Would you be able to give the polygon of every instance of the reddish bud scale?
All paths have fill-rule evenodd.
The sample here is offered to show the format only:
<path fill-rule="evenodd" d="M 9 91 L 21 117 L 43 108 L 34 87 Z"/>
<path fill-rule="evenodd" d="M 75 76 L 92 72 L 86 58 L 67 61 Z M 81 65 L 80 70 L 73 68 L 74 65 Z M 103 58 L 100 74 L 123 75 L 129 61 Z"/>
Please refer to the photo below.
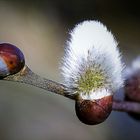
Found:
<path fill-rule="evenodd" d="M 100 123 L 106 120 L 109 115 L 110 114 L 112 110 L 113 97 L 114 96 L 110 95 L 94 101 L 90 100 L 81 100 L 83 99 L 76 101 L 75 107 L 77 116 L 78 116 L 79 120 L 86 124 L 91 125 L 95 125 Z"/>
<path fill-rule="evenodd" d="M 0 77 L 2 78 L 9 75 L 14 74 L 18 72 L 24 67 L 25 63 L 25 61 L 23 53 L 15 46 L 11 44 L 7 43 L 4 43 L 0 44 Z"/>

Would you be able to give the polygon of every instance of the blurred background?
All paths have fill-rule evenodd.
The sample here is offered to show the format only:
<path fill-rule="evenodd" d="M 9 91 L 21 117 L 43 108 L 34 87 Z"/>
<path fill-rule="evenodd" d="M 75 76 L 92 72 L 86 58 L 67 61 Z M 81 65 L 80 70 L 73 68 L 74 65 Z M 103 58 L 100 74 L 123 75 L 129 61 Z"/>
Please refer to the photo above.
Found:
<path fill-rule="evenodd" d="M 81 21 L 89 19 L 101 21 L 112 31 L 119 42 L 119 46 L 123 55 L 123 61 L 129 65 L 134 58 L 140 54 L 140 21 L 139 2 L 134 0 L 133 1 L 127 0 L 64 0 L 0 0 L 0 42 L 8 42 L 16 45 L 22 50 L 25 56 L 27 65 L 36 73 L 42 76 L 62 83 L 62 80 L 59 67 L 61 58 L 64 52 L 64 47 L 65 41 L 68 35 L 68 31 L 73 28 L 74 25 Z M 74 109 L 74 102 L 58 95 L 53 94 L 49 94 L 45 91 L 28 85 L 10 82 L 0 81 L 0 140 L 95 140 L 125 140 L 123 139 L 132 140 L 139 140 L 140 134 L 139 132 L 140 128 L 140 123 L 132 119 L 125 113 L 113 112 L 105 122 L 96 126 L 87 126 L 81 123 L 76 117 Z"/>

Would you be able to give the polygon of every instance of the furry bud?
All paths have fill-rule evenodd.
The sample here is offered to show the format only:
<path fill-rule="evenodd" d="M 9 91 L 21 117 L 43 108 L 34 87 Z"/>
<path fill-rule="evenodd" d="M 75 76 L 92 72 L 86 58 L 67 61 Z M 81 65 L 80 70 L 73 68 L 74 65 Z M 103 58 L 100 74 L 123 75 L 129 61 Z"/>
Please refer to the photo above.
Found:
<path fill-rule="evenodd" d="M 64 84 L 69 88 L 74 89 L 74 92 L 70 94 L 75 94 L 77 97 L 76 106 L 75 104 L 76 113 L 78 117 L 83 123 L 88 124 L 97 124 L 103 122 L 109 115 L 111 111 L 112 105 L 112 99 L 113 95 L 119 88 L 123 86 L 123 82 L 122 73 L 123 65 L 121 62 L 121 57 L 119 51 L 117 47 L 117 43 L 114 37 L 111 32 L 107 30 L 106 26 L 101 23 L 97 21 L 85 21 L 75 26 L 75 27 L 70 33 L 70 38 L 67 42 L 66 46 L 65 55 L 63 58 L 62 65 L 61 70 L 62 68 L 62 73 L 64 80 Z"/>

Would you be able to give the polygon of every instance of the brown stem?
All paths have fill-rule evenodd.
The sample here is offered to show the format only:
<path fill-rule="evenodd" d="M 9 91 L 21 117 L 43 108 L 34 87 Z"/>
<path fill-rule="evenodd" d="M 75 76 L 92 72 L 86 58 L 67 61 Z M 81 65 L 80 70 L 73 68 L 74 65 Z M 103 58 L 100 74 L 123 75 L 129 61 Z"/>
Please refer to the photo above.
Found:
<path fill-rule="evenodd" d="M 45 90 L 61 95 L 62 95 L 71 99 L 75 99 L 74 94 L 69 94 L 74 92 L 73 91 L 72 89 L 68 89 L 65 85 L 55 82 L 51 80 L 49 80 L 45 78 L 43 78 L 31 71 L 28 67 L 29 66 L 25 66 L 19 73 L 5 77 L 3 80 L 12 81 L 22 83 L 33 85 L 33 86 L 38 87 Z"/>
<path fill-rule="evenodd" d="M 26 66 L 19 72 L 19 73 L 5 77 L 3 80 L 12 81 L 28 84 L 38 87 L 51 92 L 64 96 L 71 99 L 76 100 L 76 97 L 74 93 L 74 90 L 69 88 L 64 85 L 45 78 L 43 78 L 37 75 L 33 72 Z M 113 110 L 118 111 L 127 112 L 131 112 L 135 113 L 140 114 L 140 103 L 124 101 L 120 101 L 114 100 L 113 103 Z"/>
<path fill-rule="evenodd" d="M 140 114 L 140 103 L 135 102 L 121 101 L 114 100 L 113 103 L 113 110 L 117 111 L 126 112 L 130 112 Z"/>

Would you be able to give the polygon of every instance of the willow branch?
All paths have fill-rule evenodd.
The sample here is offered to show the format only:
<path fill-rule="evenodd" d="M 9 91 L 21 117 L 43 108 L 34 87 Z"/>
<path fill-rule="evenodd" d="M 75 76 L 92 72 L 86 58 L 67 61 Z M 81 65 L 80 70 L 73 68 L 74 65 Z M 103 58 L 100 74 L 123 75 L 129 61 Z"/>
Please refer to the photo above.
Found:
<path fill-rule="evenodd" d="M 140 103 L 135 102 L 121 101 L 114 100 L 113 103 L 113 110 L 118 111 L 124 112 L 128 112 L 140 114 Z"/>
<path fill-rule="evenodd" d="M 74 90 L 69 88 L 64 85 L 45 78 L 43 78 L 39 76 L 33 72 L 26 66 L 19 72 L 19 73 L 5 77 L 3 80 L 12 81 L 22 83 L 29 84 L 51 92 L 64 96 L 71 99 L 76 100 L 76 98 L 75 94 L 70 94 L 74 92 Z M 118 101 L 114 99 L 113 104 L 113 110 L 117 111 L 126 112 L 131 112 L 135 113 L 140 114 L 140 103 L 124 101 Z"/>
<path fill-rule="evenodd" d="M 41 77 L 33 72 L 27 67 L 29 66 L 25 66 L 19 73 L 5 77 L 3 80 L 12 81 L 16 82 L 23 83 L 35 86 L 35 87 L 39 87 L 40 88 L 54 93 L 67 97 L 71 99 L 74 99 L 75 98 L 74 95 L 69 94 L 73 92 L 73 90 L 68 88 L 64 85 L 45 78 Z"/>

